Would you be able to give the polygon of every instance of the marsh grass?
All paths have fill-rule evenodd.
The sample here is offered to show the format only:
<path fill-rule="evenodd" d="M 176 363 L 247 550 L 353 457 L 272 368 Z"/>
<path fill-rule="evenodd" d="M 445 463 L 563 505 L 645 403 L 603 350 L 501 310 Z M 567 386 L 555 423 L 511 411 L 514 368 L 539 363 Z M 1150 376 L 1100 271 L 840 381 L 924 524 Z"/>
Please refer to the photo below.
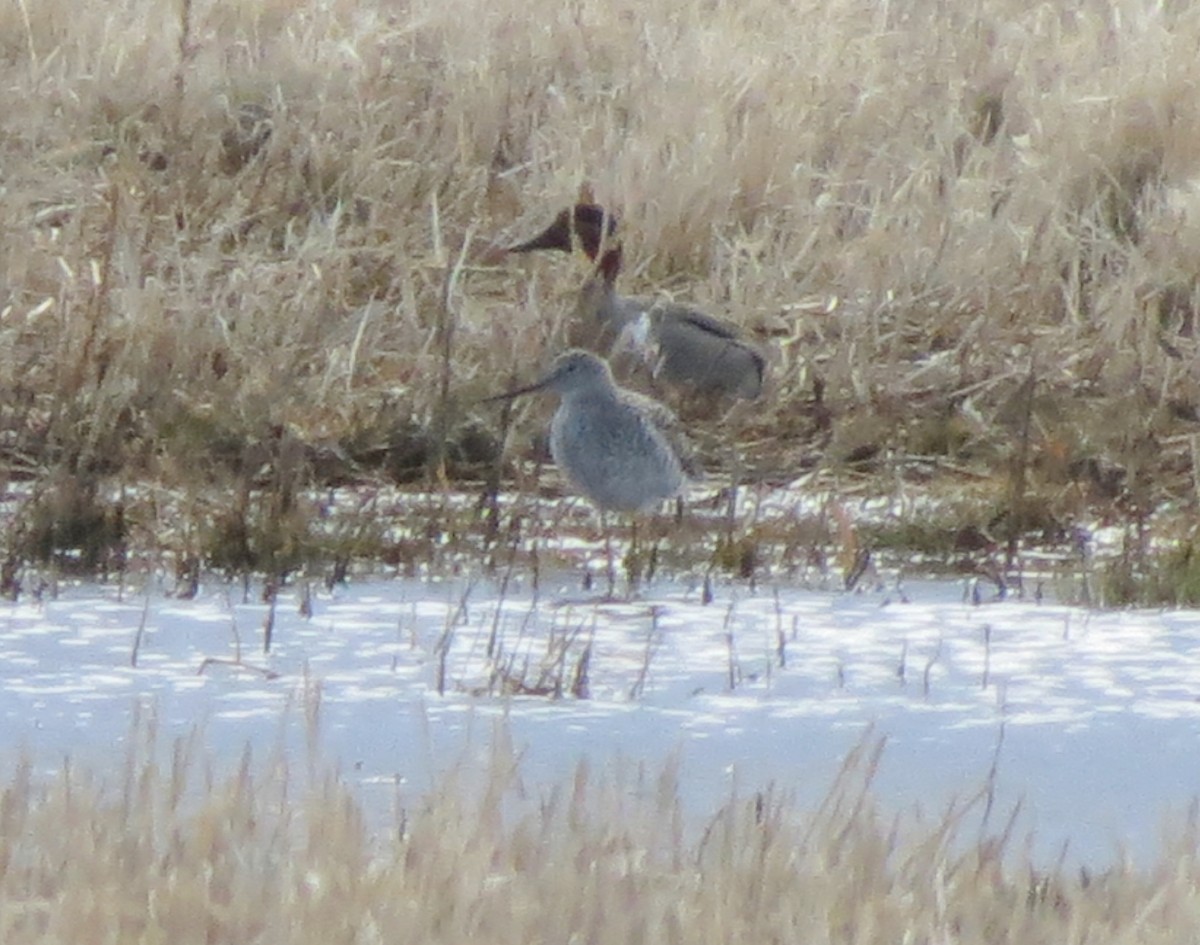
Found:
<path fill-rule="evenodd" d="M 1039 507 L 1060 523 L 1197 499 L 1194 434 L 1200 403 L 1195 344 L 1200 207 L 1195 184 L 1200 118 L 1190 66 L 1200 17 L 1188 4 L 1090 0 L 1069 9 L 996 0 L 973 4 L 716 2 L 594 6 L 407 3 L 402 10 L 354 3 L 120 3 L 86 8 L 50 0 L 0 9 L 0 77 L 15 108 L 0 117 L 0 451 L 9 478 L 158 487 L 232 497 L 229 515 L 185 524 L 212 537 L 213 566 L 288 572 L 305 553 L 305 522 L 272 502 L 308 486 L 400 480 L 435 489 L 465 477 L 494 495 L 504 481 L 498 451 L 528 456 L 546 413 L 537 405 L 502 420 L 476 402 L 548 361 L 563 343 L 581 267 L 560 258 L 484 264 L 488 245 L 527 233 L 586 186 L 621 215 L 629 263 L 623 288 L 685 297 L 756 332 L 772 355 L 770 394 L 740 431 L 744 482 L 786 483 L 816 466 L 953 492 L 965 478 L 996 476 L 1005 484 L 1007 554 L 1043 530 L 1025 517 Z M 248 456 L 266 454 L 267 478 L 288 475 L 280 443 L 297 445 L 295 480 L 256 504 L 245 501 Z M 724 568 L 748 570 L 733 535 L 720 554 Z M 65 504 L 55 535 L 87 523 Z M 147 522 L 128 522 L 132 534 L 151 537 Z"/>
<path fill-rule="evenodd" d="M 1103 606 L 1124 606 L 1132 604 L 1155 606 L 1194 607 L 1200 605 L 1200 560 L 1195 529 L 1191 527 L 1169 544 L 1153 547 L 1144 534 L 1139 535 L 1133 528 L 1126 532 L 1119 553 L 1099 563 L 1096 569 L 1095 583 L 1099 597 L 1098 603 Z"/>
<path fill-rule="evenodd" d="M 247 753 L 233 766 L 212 761 L 199 733 L 164 749 L 149 726 L 131 733 L 125 764 L 102 774 L 66 759 L 54 775 L 27 760 L 8 775 L 0 799 L 0 933 L 9 945 L 71 941 L 226 945 L 277 942 L 528 942 L 735 941 L 1021 943 L 1168 943 L 1196 936 L 1198 868 L 1195 824 L 1169 833 L 1158 860 L 1139 869 L 1123 861 L 1102 872 L 1030 864 L 1009 814 L 992 808 L 989 786 L 940 812 L 887 812 L 873 794 L 872 779 L 887 759 L 882 743 L 868 736 L 851 752 L 822 798 L 816 785 L 795 786 L 819 801 L 802 805 L 784 785 L 734 791 L 713 810 L 689 811 L 681 804 L 678 765 L 578 767 L 571 778 L 552 786 L 529 780 L 510 741 L 497 731 L 485 759 L 452 764 L 426 788 L 396 785 L 394 818 L 364 807 L 356 789 L 317 757 L 294 762 Z M 319 725 L 319 692 L 305 718 Z"/>

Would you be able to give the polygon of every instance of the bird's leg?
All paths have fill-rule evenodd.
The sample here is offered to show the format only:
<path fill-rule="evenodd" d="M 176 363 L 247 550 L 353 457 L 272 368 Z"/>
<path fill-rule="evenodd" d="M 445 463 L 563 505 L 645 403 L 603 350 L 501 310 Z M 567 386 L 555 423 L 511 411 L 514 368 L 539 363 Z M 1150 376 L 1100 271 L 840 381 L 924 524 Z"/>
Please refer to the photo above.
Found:
<path fill-rule="evenodd" d="M 645 557 L 644 577 L 647 582 L 653 582 L 657 570 L 659 547 L 659 543 L 664 534 L 663 530 L 660 526 L 659 514 L 655 512 L 651 521 L 650 528 L 651 543 Z"/>
<path fill-rule="evenodd" d="M 727 513 L 729 534 L 732 536 L 733 529 L 737 514 L 738 498 L 743 474 L 742 455 L 739 446 L 740 435 L 747 407 L 746 403 L 738 403 L 728 412 L 721 436 L 725 437 L 730 474 Z"/>
<path fill-rule="evenodd" d="M 641 550 L 638 540 L 638 521 L 636 516 L 631 519 L 630 536 L 630 543 L 625 556 L 624 561 L 627 582 L 630 592 L 636 589 L 641 580 L 642 572 Z"/>
<path fill-rule="evenodd" d="M 727 443 L 730 473 L 730 483 L 728 493 L 728 502 L 726 511 L 728 530 L 731 536 L 735 526 L 737 513 L 739 488 L 741 484 L 741 456 L 736 441 L 730 439 Z"/>
<path fill-rule="evenodd" d="M 610 527 L 606 513 L 602 509 L 600 513 L 601 523 L 604 539 L 606 566 L 607 591 L 610 598 L 614 596 L 616 577 Z"/>

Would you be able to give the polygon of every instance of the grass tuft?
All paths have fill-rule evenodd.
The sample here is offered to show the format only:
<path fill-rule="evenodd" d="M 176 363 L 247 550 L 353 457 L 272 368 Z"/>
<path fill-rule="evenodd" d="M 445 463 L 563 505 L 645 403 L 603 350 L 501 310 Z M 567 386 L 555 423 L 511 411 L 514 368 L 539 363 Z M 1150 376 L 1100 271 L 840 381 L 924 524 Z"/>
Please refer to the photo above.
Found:
<path fill-rule="evenodd" d="M 1152 549 L 1147 547 L 1147 543 L 1127 534 L 1121 553 L 1101 563 L 1098 576 L 1098 586 L 1102 604 L 1108 606 L 1155 606 L 1200 607 L 1200 546 L 1194 531 L 1169 547 Z"/>
<path fill-rule="evenodd" d="M 12 554 L 17 559 L 52 566 L 61 573 L 69 575 L 91 575 L 121 571 L 124 564 L 128 535 L 124 503 L 121 498 L 112 499 L 106 496 L 94 477 L 65 476 L 45 491 L 35 494 L 22 511 L 21 523 L 17 528 Z"/>

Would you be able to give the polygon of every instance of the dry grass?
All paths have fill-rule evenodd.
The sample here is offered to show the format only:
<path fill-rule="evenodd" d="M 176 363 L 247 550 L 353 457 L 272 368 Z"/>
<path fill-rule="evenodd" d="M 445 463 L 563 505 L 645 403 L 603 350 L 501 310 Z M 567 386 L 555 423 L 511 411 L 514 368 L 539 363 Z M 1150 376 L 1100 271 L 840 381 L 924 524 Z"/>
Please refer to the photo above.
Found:
<path fill-rule="evenodd" d="M 997 477 L 1010 541 L 1027 526 L 1027 495 L 1060 524 L 1096 510 L 1127 517 L 1170 500 L 1195 505 L 1199 386 L 1195 359 L 1200 239 L 1200 106 L 1192 70 L 1200 13 L 1187 3 L 1089 0 L 1068 8 L 1013 0 L 819 3 L 485 4 L 307 2 L 66 4 L 17 2 L 0 7 L 0 75 L 11 107 L 0 118 L 0 442 L 9 476 L 76 477 L 239 492 L 271 463 L 302 485 L 383 472 L 397 479 L 481 471 L 494 458 L 496 414 L 471 404 L 554 354 L 581 270 L 554 258 L 495 268 L 477 264 L 492 239 L 529 233 L 586 183 L 624 218 L 631 290 L 671 291 L 762 332 L 773 358 L 771 397 L 743 432 L 750 471 L 783 482 L 814 461 L 889 476 Z"/>
<path fill-rule="evenodd" d="M 0 798 L 0 937 L 8 945 L 61 942 L 235 945 L 485 941 L 491 943 L 767 942 L 1064 945 L 1186 942 L 1200 934 L 1200 870 L 1193 828 L 1178 834 L 1156 864 L 1140 872 L 1125 864 L 1100 874 L 1031 868 L 1000 829 L 973 837 L 984 797 L 927 822 L 912 815 L 891 821 L 873 801 L 869 787 L 880 745 L 863 742 L 821 804 L 806 812 L 776 788 L 734 797 L 702 820 L 683 813 L 673 767 L 656 772 L 578 768 L 572 780 L 553 789 L 530 789 L 502 736 L 486 771 L 453 770 L 425 796 L 398 789 L 396 828 L 373 833 L 351 790 L 324 766 L 245 761 L 232 773 L 216 774 L 197 737 L 178 743 L 167 761 L 144 732 L 135 734 L 124 770 L 100 776 L 65 762 L 57 777 L 43 778 L 27 764 L 11 775 Z"/>

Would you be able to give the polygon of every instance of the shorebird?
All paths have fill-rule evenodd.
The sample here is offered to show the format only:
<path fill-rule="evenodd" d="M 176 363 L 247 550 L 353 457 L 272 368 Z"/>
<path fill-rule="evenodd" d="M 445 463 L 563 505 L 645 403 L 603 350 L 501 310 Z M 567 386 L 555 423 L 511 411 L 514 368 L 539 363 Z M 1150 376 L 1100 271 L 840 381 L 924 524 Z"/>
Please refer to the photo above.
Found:
<path fill-rule="evenodd" d="M 589 351 L 571 349 L 558 357 L 546 375 L 534 383 L 486 399 L 491 402 L 541 391 L 556 392 L 561 400 L 550 424 L 550 450 L 556 465 L 568 482 L 599 509 L 603 524 L 605 512 L 632 513 L 653 512 L 668 500 L 680 498 L 688 482 L 700 472 L 674 412 L 656 400 L 618 386 L 606 361 Z M 606 522 L 604 528 L 610 594 L 615 583 L 609 534 Z M 629 566 L 630 581 L 635 584 L 639 567 Z M 636 519 L 630 557 L 636 558 Z"/>
<path fill-rule="evenodd" d="M 567 480 L 603 512 L 649 512 L 681 494 L 690 478 L 697 472 L 690 449 L 673 412 L 661 403 L 617 385 L 606 361 L 590 352 L 573 348 L 558 357 L 545 377 L 529 385 L 487 399 L 494 402 L 544 390 L 559 394 L 560 402 L 550 426 L 550 447 L 555 463 Z"/>
<path fill-rule="evenodd" d="M 717 399 L 754 400 L 762 394 L 766 365 L 762 351 L 745 339 L 739 328 L 684 304 L 618 294 L 614 285 L 622 267 L 622 246 L 616 235 L 616 220 L 597 204 L 578 204 L 559 213 L 552 224 L 532 239 L 506 248 L 505 253 L 523 253 L 541 250 L 572 251 L 577 245 L 597 266 L 581 288 L 576 306 L 576 338 L 593 347 L 612 353 L 628 343 L 639 349 L 654 378 L 683 391 Z"/>

